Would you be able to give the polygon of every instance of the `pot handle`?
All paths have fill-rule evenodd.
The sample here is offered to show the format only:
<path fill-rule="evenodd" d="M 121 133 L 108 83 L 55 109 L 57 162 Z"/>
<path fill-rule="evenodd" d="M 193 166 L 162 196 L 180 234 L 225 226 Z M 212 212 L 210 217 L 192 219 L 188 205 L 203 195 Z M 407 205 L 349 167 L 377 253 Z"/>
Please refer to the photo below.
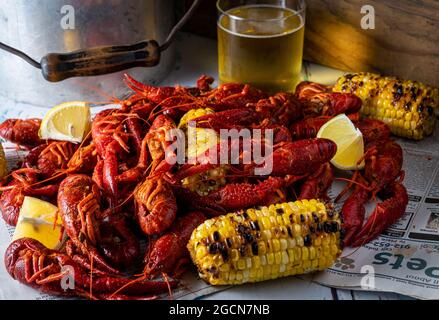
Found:
<path fill-rule="evenodd" d="M 43 75 L 45 79 L 51 82 L 57 82 L 71 77 L 90 76 L 95 76 L 120 71 L 134 67 L 152 67 L 157 65 L 160 60 L 160 48 L 158 43 L 154 40 L 140 42 L 136 44 L 123 46 L 117 46 L 97 47 L 86 50 L 80 50 L 63 54 L 51 53 L 43 57 L 40 63 Z"/>
<path fill-rule="evenodd" d="M 202 0 L 194 0 L 191 6 L 182 18 L 173 28 L 164 43 L 160 45 L 154 40 L 143 41 L 136 44 L 123 46 L 108 46 L 98 47 L 66 53 L 50 53 L 43 57 L 40 63 L 39 63 L 21 51 L 0 42 L 0 48 L 13 54 L 23 59 L 33 66 L 41 69 L 45 79 L 52 82 L 57 82 L 71 77 L 90 76 L 95 76 L 124 70 L 129 68 L 138 67 L 152 67 L 157 65 L 160 61 L 161 52 L 167 49 L 172 42 L 176 34 L 190 18 Z"/>

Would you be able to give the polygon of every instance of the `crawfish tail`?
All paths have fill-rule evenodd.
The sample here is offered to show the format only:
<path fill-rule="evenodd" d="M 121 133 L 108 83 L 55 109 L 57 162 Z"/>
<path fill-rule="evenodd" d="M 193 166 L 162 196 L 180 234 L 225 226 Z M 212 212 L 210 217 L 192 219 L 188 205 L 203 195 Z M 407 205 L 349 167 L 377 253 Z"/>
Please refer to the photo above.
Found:
<path fill-rule="evenodd" d="M 285 182 L 284 178 L 271 177 L 255 185 L 247 183 L 233 184 L 229 184 L 217 191 L 212 193 L 206 197 L 227 211 L 231 211 L 243 209 L 262 204 L 278 190 L 285 186 Z"/>
<path fill-rule="evenodd" d="M 199 212 L 192 212 L 178 219 L 169 231 L 154 242 L 151 249 L 145 259 L 146 263 L 144 273 L 150 276 L 158 275 L 162 272 L 169 274 L 171 274 L 175 271 L 174 268 L 178 263 L 182 259 L 188 255 L 188 252 L 186 246 L 194 229 L 204 222 L 206 218 L 205 215 Z"/>
<path fill-rule="evenodd" d="M 267 170 L 271 169 L 271 175 L 283 177 L 289 175 L 299 176 L 306 175 L 313 173 L 319 169 L 321 165 L 330 161 L 336 153 L 337 147 L 335 143 L 326 139 L 309 139 L 293 142 L 288 142 L 279 144 L 274 147 L 272 158 L 271 168 L 267 167 L 269 164 L 266 163 L 261 167 Z"/>
<path fill-rule="evenodd" d="M 382 141 L 390 140 L 391 131 L 389 126 L 380 120 L 370 119 L 363 119 L 356 125 L 363 135 L 366 144 Z"/>

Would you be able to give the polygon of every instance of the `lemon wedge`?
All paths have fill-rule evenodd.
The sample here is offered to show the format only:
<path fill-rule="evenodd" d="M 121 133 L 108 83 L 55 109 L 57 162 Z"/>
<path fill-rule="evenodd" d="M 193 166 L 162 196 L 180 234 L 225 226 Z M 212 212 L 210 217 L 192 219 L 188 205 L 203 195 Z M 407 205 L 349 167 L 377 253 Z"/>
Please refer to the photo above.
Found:
<path fill-rule="evenodd" d="M 61 246 L 63 238 L 61 217 L 60 219 L 59 215 L 55 225 L 54 222 L 58 208 L 50 203 L 33 197 L 25 197 L 21 208 L 17 225 L 13 237 L 13 241 L 25 237 L 32 238 L 37 240 L 50 249 L 57 249 Z"/>
<path fill-rule="evenodd" d="M 58 105 L 49 110 L 44 117 L 41 123 L 39 133 L 40 139 L 45 139 L 67 141 L 79 143 L 83 140 L 90 130 L 91 124 L 91 118 L 90 107 L 88 103 L 83 101 L 74 101 L 70 102 L 66 102 Z"/>
<path fill-rule="evenodd" d="M 6 157 L 4 151 L 4 150 L 1 144 L 0 145 L 0 179 L 1 179 L 7 175 L 7 166 Z"/>
<path fill-rule="evenodd" d="M 317 135 L 318 138 L 325 138 L 334 141 L 337 145 L 337 153 L 331 161 L 332 164 L 339 169 L 344 170 L 360 170 L 364 168 L 364 161 L 362 161 L 364 154 L 364 143 L 362 133 L 357 129 L 349 118 L 344 113 L 334 118 L 325 124 L 319 131 Z"/>

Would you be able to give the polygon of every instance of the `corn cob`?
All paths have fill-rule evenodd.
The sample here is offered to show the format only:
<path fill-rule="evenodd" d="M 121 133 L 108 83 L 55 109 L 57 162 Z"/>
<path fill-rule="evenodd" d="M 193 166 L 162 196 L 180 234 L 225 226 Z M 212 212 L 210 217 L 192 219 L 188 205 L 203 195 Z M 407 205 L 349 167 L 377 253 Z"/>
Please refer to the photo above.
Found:
<path fill-rule="evenodd" d="M 192 120 L 201 116 L 214 113 L 214 111 L 208 108 L 202 109 L 193 109 L 187 112 L 181 119 L 178 127 L 185 130 L 187 141 L 187 155 L 189 158 L 193 158 L 204 153 L 208 149 L 217 145 L 218 141 L 218 136 L 214 129 L 195 128 L 195 129 L 188 128 L 188 123 Z M 217 190 L 226 184 L 225 178 L 227 167 L 225 166 L 218 166 L 218 167 L 199 174 L 188 177 L 182 180 L 182 185 L 194 192 L 196 192 L 201 195 L 206 195 L 213 191 Z M 194 139 L 195 145 L 189 141 L 189 135 L 194 135 L 195 135 Z"/>
<path fill-rule="evenodd" d="M 188 248 L 192 259 L 197 267 L 201 278 L 213 285 L 240 284 L 250 282 L 257 282 L 286 276 L 297 275 L 325 269 L 332 265 L 341 252 L 340 217 L 333 209 L 333 205 L 327 205 L 316 200 L 303 200 L 301 201 L 278 204 L 258 209 L 252 209 L 207 220 L 194 231 L 188 244 Z"/>
<path fill-rule="evenodd" d="M 379 75 L 368 73 L 358 73 L 344 76 L 340 78 L 334 88 L 334 92 L 346 92 L 353 93 L 360 97 L 363 101 L 362 114 L 367 117 L 380 120 L 388 124 L 393 134 L 411 139 L 420 140 L 433 133 L 436 122 L 436 115 L 439 115 L 439 93 L 438 89 L 427 86 L 419 82 L 402 80 L 394 77 L 384 77 Z"/>

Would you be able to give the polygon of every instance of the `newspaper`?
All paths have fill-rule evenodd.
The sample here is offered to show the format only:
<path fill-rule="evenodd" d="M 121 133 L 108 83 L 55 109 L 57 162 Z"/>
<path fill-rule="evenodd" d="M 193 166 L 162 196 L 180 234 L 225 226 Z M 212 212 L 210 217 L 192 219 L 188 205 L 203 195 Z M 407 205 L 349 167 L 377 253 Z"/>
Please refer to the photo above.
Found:
<path fill-rule="evenodd" d="M 409 193 L 409 203 L 404 215 L 378 238 L 358 249 L 345 249 L 342 255 L 331 268 L 322 273 L 315 275 L 313 280 L 321 284 L 344 289 L 394 292 L 422 299 L 439 299 L 439 147 L 439 128 L 434 135 L 423 141 L 417 142 L 400 139 L 398 141 L 404 150 L 404 162 L 405 178 L 404 183 Z M 334 184 L 332 193 L 337 195 L 340 188 L 340 184 Z M 373 209 L 374 203 L 368 207 L 369 214 Z"/>
<path fill-rule="evenodd" d="M 410 202 L 403 217 L 377 239 L 358 249 L 345 249 L 342 255 L 331 268 L 326 271 L 313 276 L 313 281 L 329 286 L 347 289 L 394 292 L 422 299 L 439 299 L 439 147 L 439 128 L 435 135 L 421 142 L 398 140 L 404 150 L 405 185 L 408 189 Z M 0 299 L 58 299 L 58 297 L 46 295 L 13 280 L 6 271 L 4 264 L 0 262 Z M 225 290 L 228 287 L 212 287 L 197 277 L 195 268 L 182 279 L 182 284 L 173 294 L 173 299 L 196 299 L 214 292 Z M 27 106 L 19 110 L 9 109 L 0 115 L 0 121 L 9 118 L 19 118 L 42 117 L 47 109 Z M 6 224 L 0 218 L 0 255 L 3 256 L 12 236 L 14 229 Z M 24 155 L 5 144 L 8 163 L 11 167 Z M 333 198 L 343 188 L 344 184 L 336 181 L 330 191 Z M 97 112 L 106 107 L 93 108 L 93 112 Z M 369 212 L 373 209 L 374 203 L 367 208 Z"/>

